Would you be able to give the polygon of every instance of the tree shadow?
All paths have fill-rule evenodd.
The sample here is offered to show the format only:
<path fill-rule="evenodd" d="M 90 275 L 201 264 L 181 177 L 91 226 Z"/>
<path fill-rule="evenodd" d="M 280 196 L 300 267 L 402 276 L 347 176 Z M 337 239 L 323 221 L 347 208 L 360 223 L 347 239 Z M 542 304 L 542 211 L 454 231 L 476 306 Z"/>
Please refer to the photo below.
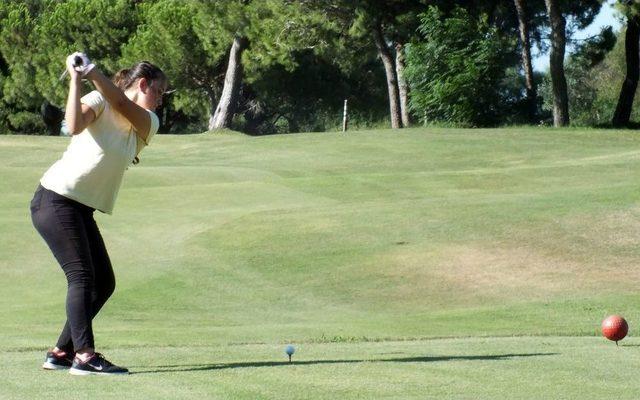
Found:
<path fill-rule="evenodd" d="M 350 360 L 319 360 L 299 361 L 249 362 L 227 363 L 191 364 L 167 365 L 146 366 L 141 368 L 149 368 L 130 372 L 130 374 L 140 374 L 163 373 L 183 372 L 245 368 L 272 367 L 335 364 L 373 363 L 386 362 L 436 362 L 459 361 L 494 361 L 507 360 L 516 358 L 548 356 L 558 355 L 560 353 L 525 353 L 515 354 L 485 355 L 451 356 L 433 356 L 379 359 L 374 359 L 364 360 L 360 359 Z"/>

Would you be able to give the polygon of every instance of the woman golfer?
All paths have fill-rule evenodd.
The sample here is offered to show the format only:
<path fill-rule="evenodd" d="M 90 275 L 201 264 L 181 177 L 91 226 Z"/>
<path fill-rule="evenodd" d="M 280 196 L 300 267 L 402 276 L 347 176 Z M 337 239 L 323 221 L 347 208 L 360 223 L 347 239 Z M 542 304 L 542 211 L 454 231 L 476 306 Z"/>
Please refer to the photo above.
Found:
<path fill-rule="evenodd" d="M 69 369 L 70 373 L 76 375 L 129 373 L 127 369 L 114 365 L 95 350 L 92 320 L 113 292 L 115 287 L 114 273 L 104 243 L 93 216 L 95 209 L 111 215 L 125 171 L 158 130 L 159 120 L 153 111 L 159 106 L 167 84 L 165 75 L 158 67 L 144 61 L 117 73 L 112 83 L 80 52 L 67 57 L 66 68 L 71 80 L 64 118 L 72 137 L 66 152 L 45 173 L 31 203 L 31 213 L 33 224 L 50 248 L 65 274 L 68 284 L 66 303 L 67 320 L 55 347 L 47 353 L 43 369 Z M 91 81 L 97 89 L 81 98 L 80 91 L 82 78 Z"/>

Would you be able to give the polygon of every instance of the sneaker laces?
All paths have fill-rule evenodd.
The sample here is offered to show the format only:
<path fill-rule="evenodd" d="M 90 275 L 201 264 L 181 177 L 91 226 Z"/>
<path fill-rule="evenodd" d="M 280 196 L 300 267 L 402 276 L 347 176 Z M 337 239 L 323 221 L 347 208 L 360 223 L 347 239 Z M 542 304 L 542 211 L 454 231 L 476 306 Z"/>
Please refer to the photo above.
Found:
<path fill-rule="evenodd" d="M 96 352 L 95 354 L 94 352 L 94 357 L 98 358 L 103 364 L 103 365 L 107 367 L 114 366 L 114 364 L 107 360 L 102 353 L 100 353 Z"/>

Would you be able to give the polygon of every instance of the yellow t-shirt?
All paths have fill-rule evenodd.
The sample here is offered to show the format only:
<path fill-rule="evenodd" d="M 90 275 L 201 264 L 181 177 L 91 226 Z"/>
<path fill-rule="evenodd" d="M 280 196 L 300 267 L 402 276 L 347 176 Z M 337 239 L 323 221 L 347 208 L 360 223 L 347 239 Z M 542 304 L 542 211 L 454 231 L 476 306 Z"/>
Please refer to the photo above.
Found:
<path fill-rule="evenodd" d="M 71 142 L 62 157 L 49 168 L 41 179 L 42 186 L 61 195 L 108 214 L 112 214 L 113 208 L 123 178 L 124 172 L 157 131 L 159 127 L 159 120 L 154 112 L 147 110 L 151 120 L 150 130 L 146 143 L 136 133 L 130 122 L 123 116 L 114 110 L 99 91 L 93 91 L 81 98 L 81 102 L 91 107 L 97 117 L 85 130 L 71 138 Z"/>

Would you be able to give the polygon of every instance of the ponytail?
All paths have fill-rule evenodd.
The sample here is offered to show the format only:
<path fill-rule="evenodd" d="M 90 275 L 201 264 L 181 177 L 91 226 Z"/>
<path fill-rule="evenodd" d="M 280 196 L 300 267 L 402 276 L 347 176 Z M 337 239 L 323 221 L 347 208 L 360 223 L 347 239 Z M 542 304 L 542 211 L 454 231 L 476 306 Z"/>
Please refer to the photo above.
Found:
<path fill-rule="evenodd" d="M 155 81 L 157 80 L 166 81 L 166 77 L 161 69 L 147 61 L 141 61 L 130 68 L 126 68 L 118 71 L 112 79 L 115 85 L 124 91 L 134 84 L 138 79 L 143 78 L 147 79 L 149 81 Z"/>
<path fill-rule="evenodd" d="M 122 90 L 124 91 L 130 85 L 129 78 L 131 70 L 131 69 L 126 68 L 117 72 L 113 78 L 113 83 Z"/>

